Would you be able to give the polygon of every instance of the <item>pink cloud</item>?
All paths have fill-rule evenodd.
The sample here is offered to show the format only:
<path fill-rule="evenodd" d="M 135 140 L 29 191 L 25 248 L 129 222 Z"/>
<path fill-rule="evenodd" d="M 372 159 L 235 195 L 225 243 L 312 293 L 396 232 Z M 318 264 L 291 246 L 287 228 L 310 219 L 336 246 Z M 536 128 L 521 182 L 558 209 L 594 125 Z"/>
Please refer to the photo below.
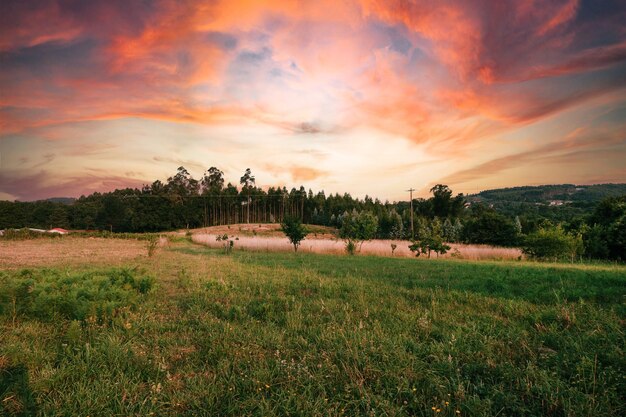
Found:
<path fill-rule="evenodd" d="M 104 175 L 88 174 L 63 176 L 59 177 L 46 170 L 41 170 L 30 174 L 3 172 L 0 178 L 3 193 L 13 196 L 19 200 L 36 200 L 57 197 L 77 197 L 95 192 L 105 192 L 123 188 L 139 188 L 147 182 L 142 180 L 113 175 Z"/>

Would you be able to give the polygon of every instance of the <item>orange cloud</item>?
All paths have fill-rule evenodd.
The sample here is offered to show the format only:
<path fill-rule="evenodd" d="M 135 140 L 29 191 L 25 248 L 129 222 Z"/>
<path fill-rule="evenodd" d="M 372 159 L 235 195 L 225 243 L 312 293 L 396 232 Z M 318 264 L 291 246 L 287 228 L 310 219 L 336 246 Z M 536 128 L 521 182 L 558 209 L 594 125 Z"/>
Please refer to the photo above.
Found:
<path fill-rule="evenodd" d="M 306 181 L 310 181 L 318 179 L 322 177 L 328 176 L 328 172 L 313 168 L 309 167 L 299 166 L 292 166 L 288 169 L 294 182 Z"/>
<path fill-rule="evenodd" d="M 487 161 L 467 169 L 461 170 L 432 183 L 459 184 L 464 184 L 486 178 L 491 178 L 502 173 L 507 170 L 519 167 L 532 162 L 562 162 L 566 160 L 573 161 L 578 161 L 600 149 L 605 153 L 607 148 L 623 145 L 624 141 L 622 134 L 618 131 L 607 132 L 595 131 L 588 131 L 577 129 L 561 139 L 527 151 L 512 154 Z"/>

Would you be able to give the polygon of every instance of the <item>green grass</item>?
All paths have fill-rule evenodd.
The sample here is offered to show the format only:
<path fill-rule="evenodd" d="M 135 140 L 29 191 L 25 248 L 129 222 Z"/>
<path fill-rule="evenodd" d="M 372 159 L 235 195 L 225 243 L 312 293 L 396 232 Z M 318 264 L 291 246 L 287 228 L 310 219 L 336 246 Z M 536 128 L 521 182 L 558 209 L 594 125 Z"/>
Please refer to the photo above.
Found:
<path fill-rule="evenodd" d="M 22 415 L 269 415 L 568 416 L 624 415 L 626 392 L 624 342 L 626 268 L 617 267 L 446 261 L 276 253 L 235 252 L 231 255 L 180 241 L 173 247 L 125 268 L 81 271 L 41 270 L 3 272 L 0 281 L 0 314 L 0 413 Z M 59 302 L 43 303 L 47 308 L 33 308 L 44 300 L 70 298 L 71 309 Z"/>

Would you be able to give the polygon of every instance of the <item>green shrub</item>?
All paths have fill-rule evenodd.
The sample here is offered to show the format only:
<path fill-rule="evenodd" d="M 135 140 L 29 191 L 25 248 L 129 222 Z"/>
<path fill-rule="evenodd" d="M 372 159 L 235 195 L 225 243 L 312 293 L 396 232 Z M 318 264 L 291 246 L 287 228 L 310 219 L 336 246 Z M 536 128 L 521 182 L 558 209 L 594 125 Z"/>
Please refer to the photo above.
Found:
<path fill-rule="evenodd" d="M 56 233 L 52 233 L 40 232 L 32 231 L 27 228 L 20 229 L 9 229 L 5 230 L 3 235 L 0 236 L 0 240 L 27 240 L 45 238 L 59 238 L 63 236 L 63 235 Z"/>
<path fill-rule="evenodd" d="M 560 227 L 543 228 L 526 236 L 523 243 L 522 250 L 526 255 L 533 259 L 544 260 L 573 260 L 578 256 L 582 254 L 583 246 L 582 237 L 579 235 L 574 235 L 567 233 Z"/>
<path fill-rule="evenodd" d="M 146 245 L 148 253 L 148 257 L 152 257 L 156 251 L 157 247 L 158 247 L 159 239 L 156 235 L 152 235 L 150 239 L 149 238 Z"/>
<path fill-rule="evenodd" d="M 114 269 L 104 272 L 84 272 L 65 274 L 55 270 L 41 270 L 34 272 L 29 270 L 13 273 L 4 272 L 0 276 L 0 315 L 11 316 L 13 320 L 23 317 L 35 318 L 44 321 L 52 321 L 58 318 L 73 320 L 84 320 L 90 317 L 94 317 L 101 322 L 105 322 L 114 317 L 121 308 L 134 306 L 141 295 L 149 293 L 154 284 L 154 278 L 130 269 Z"/>

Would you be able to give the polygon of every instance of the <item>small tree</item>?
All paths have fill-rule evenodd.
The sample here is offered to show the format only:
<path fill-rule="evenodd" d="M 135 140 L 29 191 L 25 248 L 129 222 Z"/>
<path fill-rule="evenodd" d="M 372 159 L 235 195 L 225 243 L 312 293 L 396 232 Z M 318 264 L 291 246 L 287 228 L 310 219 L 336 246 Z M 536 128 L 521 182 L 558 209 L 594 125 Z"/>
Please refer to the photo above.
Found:
<path fill-rule="evenodd" d="M 223 245 L 224 253 L 228 254 L 231 253 L 234 247 L 234 241 L 231 239 L 230 241 L 227 234 L 223 234 L 225 235 L 219 235 L 216 237 L 216 241 L 220 242 L 224 242 L 221 244 Z"/>
<path fill-rule="evenodd" d="M 289 216 L 285 217 L 281 223 L 281 229 L 285 234 L 294 247 L 294 251 L 297 252 L 299 246 L 302 240 L 304 240 L 309 232 L 301 223 L 300 218 L 294 217 Z"/>
<path fill-rule="evenodd" d="M 443 242 L 442 237 L 435 236 L 431 236 L 418 241 L 414 241 L 409 247 L 410 250 L 415 253 L 416 257 L 418 257 L 422 254 L 427 254 L 429 259 L 431 255 L 431 252 L 435 252 L 437 254 L 437 258 L 440 254 L 444 254 L 452 248 Z"/>
<path fill-rule="evenodd" d="M 353 254 L 358 243 L 359 252 L 364 241 L 373 239 L 376 235 L 378 224 L 378 219 L 375 215 L 368 211 L 363 211 L 359 213 L 355 211 L 351 213 L 343 213 L 341 227 L 339 231 L 340 237 L 346 241 L 346 249 L 349 254 Z"/>
<path fill-rule="evenodd" d="M 255 186 L 255 178 L 252 174 L 250 168 L 247 168 L 244 174 L 240 179 L 240 183 L 242 186 L 242 195 L 244 192 L 247 197 L 247 201 L 245 203 L 247 207 L 247 212 L 246 223 L 250 223 L 250 211 L 251 199 L 250 195 Z"/>
<path fill-rule="evenodd" d="M 440 254 L 444 254 L 452 248 L 444 242 L 441 222 L 436 219 L 431 224 L 430 230 L 425 235 L 426 231 L 422 232 L 420 239 L 413 241 L 409 248 L 416 256 L 420 256 L 420 254 L 427 254 L 429 259 L 433 250 L 437 254 L 437 258 Z"/>

